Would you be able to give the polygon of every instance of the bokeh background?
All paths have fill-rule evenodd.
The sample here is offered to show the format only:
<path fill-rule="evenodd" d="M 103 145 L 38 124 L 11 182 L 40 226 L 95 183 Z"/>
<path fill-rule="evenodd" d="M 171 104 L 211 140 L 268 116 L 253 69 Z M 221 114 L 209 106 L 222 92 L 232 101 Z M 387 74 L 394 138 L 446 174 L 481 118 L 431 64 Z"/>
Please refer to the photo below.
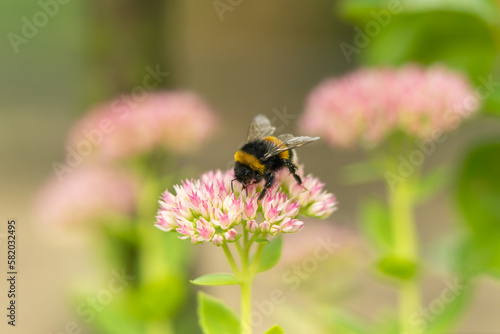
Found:
<path fill-rule="evenodd" d="M 476 24 L 483 5 L 498 11 L 493 2 L 481 1 L 463 10 L 433 9 L 428 21 L 421 19 L 395 18 L 373 41 L 349 62 L 338 46 L 343 42 L 352 43 L 365 17 L 360 13 L 369 2 L 353 1 L 352 6 L 324 0 L 302 2 L 278 1 L 242 1 L 220 17 L 211 1 L 177 0 L 119 1 L 68 1 L 15 52 L 8 37 L 8 33 L 22 34 L 24 16 L 30 19 L 42 9 L 39 2 L 4 0 L 1 6 L 0 89 L 0 155 L 2 221 L 13 218 L 18 220 L 19 273 L 18 326 L 11 328 L 4 319 L 0 325 L 3 333 L 62 333 L 68 320 L 82 323 L 75 311 L 75 290 L 98 280 L 102 267 L 96 260 L 92 244 L 70 245 L 39 230 L 37 217 L 32 209 L 36 191 L 53 172 L 51 164 L 64 158 L 65 139 L 72 123 L 94 105 L 130 91 L 142 78 L 146 67 L 159 65 L 169 74 L 163 88 L 184 88 L 196 91 L 214 107 L 221 117 L 221 131 L 196 154 L 182 158 L 178 166 L 184 175 L 194 177 L 205 170 L 229 168 L 235 150 L 244 139 L 249 121 L 258 112 L 273 119 L 284 113 L 291 116 L 285 132 L 296 132 L 296 122 L 303 109 L 308 92 L 325 77 L 341 75 L 363 64 L 400 63 L 411 57 L 427 63 L 442 59 L 460 70 L 463 58 L 478 65 L 466 67 L 471 81 L 493 74 L 498 56 L 496 48 L 483 49 L 482 38 L 491 43 L 483 25 Z M 270 323 L 290 321 L 300 334 L 308 331 L 307 322 L 315 322 L 315 316 L 300 311 L 311 302 L 294 296 L 298 293 L 308 296 L 319 295 L 330 283 L 341 285 L 335 295 L 341 307 L 363 318 L 371 319 L 374 310 L 389 309 L 396 304 L 396 294 L 380 281 L 367 275 L 370 252 L 360 239 L 355 222 L 359 199 L 367 193 L 377 195 L 385 190 L 382 184 L 353 186 L 342 181 L 341 167 L 363 159 L 363 152 L 335 150 L 320 142 L 300 151 L 300 157 L 309 171 L 320 177 L 339 200 L 339 210 L 324 224 L 308 232 L 329 230 L 347 250 L 333 257 L 309 284 L 302 285 L 298 292 L 285 291 L 292 302 L 280 308 Z M 437 258 L 438 247 L 460 219 L 455 210 L 451 186 L 417 210 L 418 230 L 428 259 Z M 500 283 L 486 276 L 480 278 L 470 304 L 454 333 L 500 333 Z M 500 124 L 493 113 L 485 113 L 453 133 L 427 160 L 428 166 L 446 162 L 451 166 L 459 165 L 467 149 L 478 141 L 498 135 Z M 217 269 L 227 269 L 213 249 L 198 247 L 190 277 Z M 267 296 L 273 288 L 269 281 L 280 285 L 280 273 L 288 268 L 284 265 L 257 279 L 256 299 Z M 430 299 L 446 285 L 437 265 L 435 273 L 424 280 L 425 298 Z M 237 307 L 237 290 L 212 289 L 213 293 Z M 418 39 L 413 38 L 418 25 L 437 21 Z M 461 48 L 443 45 L 442 38 L 454 40 Z M 81 333 L 100 333 L 98 329 L 85 325 Z M 1 301 L 5 305 L 5 282 L 2 278 Z M 1 264 L 5 267 L 5 249 L 2 238 Z M 335 282 L 336 277 L 351 282 L 347 287 Z M 348 265 L 343 257 L 358 258 Z M 488 102 L 487 107 L 494 112 L 496 103 Z M 2 224 L 0 235 L 6 233 L 6 225 Z M 496 12 L 487 14 L 494 21 Z M 398 34 L 395 40 L 389 39 L 391 34 Z M 407 48 L 406 43 L 414 43 L 413 48 Z M 467 35 L 472 29 L 477 35 Z"/>

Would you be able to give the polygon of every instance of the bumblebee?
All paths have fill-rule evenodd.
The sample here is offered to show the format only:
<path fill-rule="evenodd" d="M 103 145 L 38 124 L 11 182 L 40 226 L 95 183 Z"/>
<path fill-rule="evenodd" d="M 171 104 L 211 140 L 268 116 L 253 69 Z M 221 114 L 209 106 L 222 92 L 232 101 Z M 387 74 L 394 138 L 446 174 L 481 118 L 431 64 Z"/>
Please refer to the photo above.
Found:
<path fill-rule="evenodd" d="M 264 187 L 258 198 L 259 201 L 263 199 L 267 190 L 275 183 L 275 173 L 286 167 L 300 186 L 302 183 L 300 176 L 296 174 L 297 167 L 293 162 L 294 153 L 293 149 L 319 139 L 319 137 L 312 137 L 302 136 L 298 137 L 288 134 L 281 135 L 276 137 L 272 136 L 275 130 L 271 123 L 267 117 L 259 114 L 253 118 L 249 128 L 245 144 L 234 154 L 235 163 L 234 170 L 235 177 L 232 181 L 237 181 L 241 183 L 244 189 L 250 184 L 254 184 L 265 180 Z"/>

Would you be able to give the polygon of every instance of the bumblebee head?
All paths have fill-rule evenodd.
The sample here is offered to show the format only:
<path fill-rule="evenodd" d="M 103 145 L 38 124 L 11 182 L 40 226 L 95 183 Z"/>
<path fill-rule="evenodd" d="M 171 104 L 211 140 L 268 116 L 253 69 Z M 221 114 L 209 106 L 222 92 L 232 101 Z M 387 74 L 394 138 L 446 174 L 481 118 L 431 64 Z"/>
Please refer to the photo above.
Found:
<path fill-rule="evenodd" d="M 235 162 L 234 170 L 235 180 L 241 183 L 244 187 L 254 181 L 258 180 L 260 175 L 249 166 L 241 163 L 239 162 Z"/>

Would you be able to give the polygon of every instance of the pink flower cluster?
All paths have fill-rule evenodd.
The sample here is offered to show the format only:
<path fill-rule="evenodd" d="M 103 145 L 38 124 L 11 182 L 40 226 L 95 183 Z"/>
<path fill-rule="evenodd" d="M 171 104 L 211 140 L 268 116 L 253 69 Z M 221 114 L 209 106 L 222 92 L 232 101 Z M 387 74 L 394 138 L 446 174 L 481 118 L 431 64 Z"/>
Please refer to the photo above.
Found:
<path fill-rule="evenodd" d="M 87 225 L 109 215 L 128 215 L 135 210 L 137 190 L 137 180 L 128 173 L 105 167 L 89 166 L 82 166 L 69 174 L 62 183 L 56 178 L 49 180 L 38 192 L 35 205 L 37 216 L 41 224 L 57 227 Z"/>
<path fill-rule="evenodd" d="M 69 137 L 69 145 L 76 151 L 83 151 L 85 145 L 92 145 L 92 152 L 105 160 L 110 159 L 129 157 L 159 148 L 163 148 L 176 153 L 188 153 L 200 147 L 202 143 L 213 135 L 217 129 L 218 119 L 214 111 L 197 94 L 187 91 L 153 92 L 136 100 L 130 97 L 123 96 L 116 100 L 99 106 L 81 119 L 73 128 Z"/>
<path fill-rule="evenodd" d="M 304 133 L 324 136 L 333 146 L 352 147 L 359 141 L 363 145 L 375 146 L 392 132 L 399 130 L 421 139 L 431 139 L 442 132 L 454 129 L 466 118 L 475 112 L 479 106 L 479 100 L 469 85 L 465 77 L 442 66 L 423 68 L 416 65 L 408 65 L 398 69 L 390 68 L 362 69 L 337 79 L 331 78 L 322 82 L 310 93 L 302 119 L 299 123 Z"/>
<path fill-rule="evenodd" d="M 336 200 L 334 195 L 323 190 L 324 185 L 312 176 L 308 176 L 303 179 L 303 186 L 299 186 L 295 180 L 286 172 L 279 173 L 276 184 L 269 190 L 261 202 L 257 201 L 258 196 L 262 188 L 262 184 L 248 186 L 248 194 L 237 181 L 233 182 L 234 194 L 231 189 L 231 181 L 234 177 L 233 171 L 212 171 L 202 175 L 200 179 L 184 181 L 181 185 L 174 186 L 175 195 L 167 190 L 162 195 L 157 219 L 156 226 L 165 231 L 176 231 L 181 234 L 180 238 L 185 239 L 189 238 L 193 244 L 205 242 L 211 242 L 215 245 L 219 246 L 226 242 L 232 242 L 238 240 L 244 228 L 251 233 L 268 234 L 274 236 L 280 233 L 291 233 L 300 230 L 303 226 L 303 222 L 297 219 L 299 214 L 319 218 L 324 218 L 330 215 L 336 208 Z"/>

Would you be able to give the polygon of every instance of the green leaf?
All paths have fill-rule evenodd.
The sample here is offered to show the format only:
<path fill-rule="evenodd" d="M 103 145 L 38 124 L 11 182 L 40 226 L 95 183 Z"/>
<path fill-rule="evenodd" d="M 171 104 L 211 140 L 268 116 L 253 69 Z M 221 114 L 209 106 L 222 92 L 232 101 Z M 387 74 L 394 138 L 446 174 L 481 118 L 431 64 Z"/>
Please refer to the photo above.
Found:
<path fill-rule="evenodd" d="M 132 311 L 132 301 L 130 297 L 130 290 L 126 286 L 123 291 L 114 295 L 112 302 L 106 305 L 103 309 L 98 312 L 95 312 L 95 317 L 93 321 L 88 324 L 89 330 L 93 328 L 93 332 L 115 334 L 131 334 L 144 332 L 144 324 L 146 321 L 135 316 Z M 78 302 L 79 305 L 87 305 L 89 293 L 82 293 Z M 77 331 L 69 331 L 76 333 Z"/>
<path fill-rule="evenodd" d="M 498 116 L 500 116 L 500 90 L 498 89 L 494 89 L 490 88 L 489 95 L 484 104 L 483 109 L 485 112 Z M 496 82 L 499 80 L 496 78 L 495 78 L 491 80 Z"/>
<path fill-rule="evenodd" d="M 449 182 L 450 178 L 450 172 L 448 168 L 444 166 L 440 166 L 429 173 L 426 176 L 422 177 L 418 184 L 415 185 L 416 189 L 415 197 L 416 201 L 421 202 L 428 199 L 433 195 L 441 188 Z"/>
<path fill-rule="evenodd" d="M 475 236 L 489 238 L 488 236 L 495 235 L 495 237 L 500 235 L 500 180 L 499 176 L 500 156 L 500 140 L 495 142 L 484 144 L 473 149 L 467 156 L 460 173 L 458 185 L 458 199 L 459 207 L 465 218 L 468 226 Z"/>
<path fill-rule="evenodd" d="M 436 314 L 426 330 L 426 334 L 434 334 L 451 333 L 453 328 L 462 316 L 470 300 L 471 294 L 470 281 L 469 284 L 465 284 L 465 289 L 461 291 L 451 291 L 452 295 L 452 299 L 449 303 L 443 297 L 441 301 L 445 302 L 445 307 L 443 311 L 438 314 Z M 447 292 L 448 296 L 451 293 Z"/>
<path fill-rule="evenodd" d="M 190 281 L 192 283 L 196 285 L 214 286 L 219 285 L 233 285 L 241 283 L 241 279 L 232 274 L 228 273 L 215 273 L 213 274 L 209 274 L 201 276 L 195 279 Z"/>
<path fill-rule="evenodd" d="M 500 179 L 498 175 L 498 166 L 500 166 L 500 140 L 480 145 L 469 152 L 460 171 L 457 189 L 457 197 L 458 207 L 462 214 L 465 221 L 465 226 L 469 234 L 469 239 L 463 248 L 465 256 L 462 260 L 462 266 L 472 272 L 476 271 L 485 272 L 496 277 L 500 277 L 500 239 Z"/>
<path fill-rule="evenodd" d="M 274 266 L 279 260 L 281 256 L 282 248 L 282 238 L 277 236 L 274 240 L 267 244 L 263 245 L 263 249 L 260 258 L 257 269 L 257 272 L 260 272 L 268 270 Z"/>
<path fill-rule="evenodd" d="M 380 271 L 385 274 L 392 277 L 404 280 L 410 279 L 416 274 L 417 266 L 415 262 L 395 255 L 388 255 L 380 260 L 377 264 Z"/>
<path fill-rule="evenodd" d="M 268 239 L 264 238 L 257 238 L 256 240 L 255 238 L 255 242 L 259 243 L 260 244 L 267 244 L 271 242 Z"/>
<path fill-rule="evenodd" d="M 132 294 L 134 306 L 131 310 L 139 317 L 143 319 L 149 319 L 152 321 L 158 321 L 165 318 L 174 316 L 187 297 L 187 287 L 185 273 L 171 271 L 171 273 L 155 280 L 140 285 L 137 290 L 133 290 Z"/>
<path fill-rule="evenodd" d="M 473 80 L 480 84 L 481 79 L 490 75 L 495 64 L 496 54 L 495 30 L 500 21 L 498 8 L 491 1 L 485 0 L 462 1 L 444 0 L 429 1 L 425 0 L 412 0 L 400 5 L 400 14 L 388 13 L 388 0 L 350 0 L 342 2 L 341 10 L 344 15 L 355 21 L 362 33 L 356 33 L 357 38 L 348 43 L 360 49 L 362 60 L 369 65 L 399 65 L 409 62 L 419 62 L 424 64 L 441 63 L 465 72 Z M 379 26 L 378 33 L 367 33 L 366 26 L 370 21 L 373 32 L 373 25 Z M 356 40 L 369 41 L 366 47 L 356 46 Z"/>
<path fill-rule="evenodd" d="M 269 329 L 264 333 L 266 334 L 283 334 L 284 332 L 284 331 L 280 326 L 276 325 L 275 325 Z"/>
<path fill-rule="evenodd" d="M 496 54 L 495 49 L 495 42 L 489 28 L 473 17 L 467 14 L 443 12 L 407 14 L 396 17 L 381 33 L 378 37 L 373 39 L 373 43 L 366 53 L 367 60 L 373 64 L 384 64 L 388 63 L 399 64 L 410 61 L 418 61 L 425 64 L 431 64 L 437 62 L 443 63 L 453 68 L 466 72 L 471 78 L 475 80 L 482 76 L 487 76 L 493 68 Z M 387 48 L 394 43 L 396 38 L 400 38 L 401 32 L 407 32 L 409 39 L 406 46 L 401 52 L 390 55 Z M 480 55 L 475 53 L 471 48 L 482 53 Z M 382 58 L 387 56 L 391 58 Z"/>
<path fill-rule="evenodd" d="M 382 314 L 381 319 L 376 324 L 372 325 L 371 329 L 371 334 L 405 334 L 408 332 L 405 332 L 401 333 L 400 326 L 400 324 L 396 316 L 397 315 L 387 314 Z"/>
<path fill-rule="evenodd" d="M 340 311 L 335 310 L 327 315 L 329 320 L 329 327 L 332 333 L 347 334 L 367 334 L 371 333 L 368 326 L 364 324 L 362 320 L 353 316 L 354 315 L 346 314 Z"/>
<path fill-rule="evenodd" d="M 375 247 L 382 251 L 387 252 L 392 249 L 392 233 L 390 221 L 390 216 L 388 210 L 384 204 L 377 200 L 372 199 L 366 201 L 361 204 L 360 209 L 359 219 L 363 233 Z"/>
<path fill-rule="evenodd" d="M 474 0 L 457 2 L 456 0 L 409 0 L 405 1 L 401 1 L 401 5 L 397 7 L 397 11 L 403 13 L 428 13 L 440 11 L 468 14 L 476 17 L 485 23 L 494 26 L 500 24 L 500 17 L 498 10 L 493 1 L 489 0 Z M 340 2 L 340 9 L 343 15 L 352 18 L 361 18 L 365 19 L 373 17 L 372 11 L 378 12 L 382 10 L 388 10 L 390 7 L 391 0 L 345 0 Z"/>
<path fill-rule="evenodd" d="M 138 306 L 133 308 L 139 317 L 150 319 L 161 319 L 167 316 L 170 317 L 179 311 L 179 307 L 185 302 L 188 295 L 187 266 L 193 250 L 188 248 L 189 244 L 184 242 L 178 238 L 172 233 L 165 233 L 151 226 L 151 223 L 142 221 L 138 224 L 140 240 L 141 268 L 141 278 L 138 288 L 134 290 L 136 294 L 136 302 Z"/>
<path fill-rule="evenodd" d="M 200 326 L 204 334 L 237 334 L 241 332 L 240 327 L 240 321 L 236 314 L 221 301 L 202 292 L 198 292 L 198 313 Z"/>
<path fill-rule="evenodd" d="M 438 260 L 443 265 L 445 269 L 451 272 L 456 276 L 466 279 L 472 279 L 473 277 L 487 272 L 495 276 L 500 277 L 500 272 L 494 270 L 492 259 L 495 257 L 492 253 L 496 253 L 500 252 L 500 246 L 493 245 L 488 241 L 482 241 L 474 240 L 472 236 L 463 230 L 461 234 L 451 235 L 446 239 L 440 241 L 438 246 L 433 252 Z"/>

